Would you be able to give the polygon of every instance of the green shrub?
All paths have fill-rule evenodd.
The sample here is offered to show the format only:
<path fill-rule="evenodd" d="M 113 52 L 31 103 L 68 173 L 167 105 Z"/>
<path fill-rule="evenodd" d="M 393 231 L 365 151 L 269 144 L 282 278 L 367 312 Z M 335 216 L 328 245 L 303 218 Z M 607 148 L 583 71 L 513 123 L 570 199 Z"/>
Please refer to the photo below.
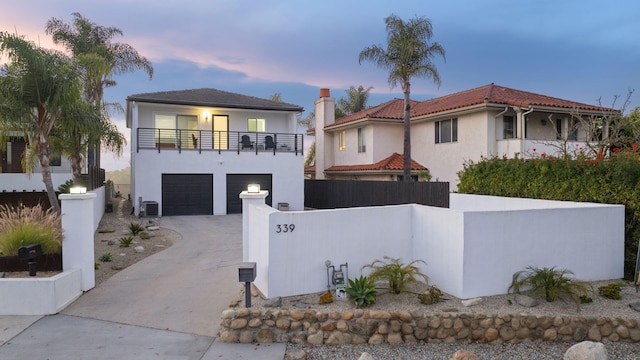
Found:
<path fill-rule="evenodd" d="M 548 268 L 546 267 L 540 268 L 529 266 L 525 270 L 517 272 L 513 274 L 512 282 L 508 289 L 509 293 L 513 292 L 518 293 L 522 290 L 530 292 L 533 296 L 543 297 L 549 302 L 553 302 L 564 296 L 575 302 L 579 310 L 580 296 L 588 296 L 590 286 L 584 282 L 568 276 L 574 274 L 570 270 L 562 269 L 558 270 L 554 267 Z"/>
<path fill-rule="evenodd" d="M 61 218 L 56 212 L 51 209 L 45 210 L 39 204 L 33 207 L 29 207 L 22 205 L 15 206 L 7 205 L 0 205 L 0 253 L 4 256 L 17 256 L 19 248 L 27 245 L 36 244 L 40 244 L 42 248 L 43 254 L 61 253 L 62 237 Z"/>
<path fill-rule="evenodd" d="M 593 303 L 593 299 L 590 297 L 585 295 L 581 295 L 579 298 L 581 304 Z"/>
<path fill-rule="evenodd" d="M 620 284 L 612 283 L 605 286 L 602 286 L 598 287 L 599 296 L 600 295 L 610 299 L 616 300 L 620 300 L 621 298 L 620 292 L 621 290 Z"/>
<path fill-rule="evenodd" d="M 405 290 L 405 283 L 409 282 L 416 281 L 416 277 L 420 277 L 427 283 L 429 278 L 418 270 L 420 269 L 413 264 L 420 263 L 427 264 L 421 260 L 415 260 L 406 265 L 400 263 L 400 259 L 396 259 L 385 256 L 386 262 L 380 260 L 376 260 L 370 264 L 363 266 L 361 270 L 369 267 L 372 270 L 368 277 L 374 282 L 380 280 L 386 280 L 389 285 L 389 289 L 391 293 L 398 294 Z"/>
<path fill-rule="evenodd" d="M 104 252 L 99 258 L 100 261 L 103 262 L 111 262 L 112 260 L 112 256 L 110 252 Z"/>
<path fill-rule="evenodd" d="M 133 237 L 122 237 L 124 238 L 120 238 L 119 241 L 120 247 L 129 247 L 133 240 Z"/>
<path fill-rule="evenodd" d="M 484 158 L 478 162 L 467 162 L 459 173 L 458 193 L 558 200 L 612 204 L 623 204 L 625 208 L 625 250 L 624 271 L 626 280 L 633 280 L 640 229 L 640 147 L 634 145 L 625 151 L 614 152 L 608 157 L 598 156 L 591 158 L 583 154 L 579 148 L 565 158 L 558 158 L 539 153 L 532 160 L 497 158 Z"/>
<path fill-rule="evenodd" d="M 135 223 L 130 223 L 130 224 L 128 227 L 130 233 L 135 236 L 144 231 L 145 230 L 143 226 L 141 224 Z"/>
<path fill-rule="evenodd" d="M 442 291 L 434 285 L 435 286 L 432 286 L 426 291 L 422 294 L 418 295 L 418 298 L 422 304 L 424 304 L 429 305 L 438 303 L 442 299 L 443 295 Z"/>
<path fill-rule="evenodd" d="M 94 262 L 94 270 L 98 270 L 100 266 L 101 265 L 97 262 Z"/>
<path fill-rule="evenodd" d="M 365 276 L 361 275 L 359 278 L 353 279 L 348 279 L 349 286 L 346 290 L 348 300 L 354 302 L 357 307 L 367 307 L 374 303 L 377 295 L 377 292 L 375 288 L 375 284 L 371 280 Z"/>
<path fill-rule="evenodd" d="M 140 239 L 145 240 L 146 240 L 150 239 L 150 235 L 149 234 L 145 232 L 140 232 L 142 233 L 138 233 L 140 234 L 138 235 Z"/>

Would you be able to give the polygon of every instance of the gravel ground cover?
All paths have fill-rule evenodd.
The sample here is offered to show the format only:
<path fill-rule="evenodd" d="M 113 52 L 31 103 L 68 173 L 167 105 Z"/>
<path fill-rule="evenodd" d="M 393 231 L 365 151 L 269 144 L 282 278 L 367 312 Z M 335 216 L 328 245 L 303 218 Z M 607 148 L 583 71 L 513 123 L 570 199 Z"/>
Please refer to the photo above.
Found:
<path fill-rule="evenodd" d="M 607 281 L 600 281 L 591 283 L 596 293 L 592 295 L 593 302 L 589 304 L 582 304 L 579 311 L 572 302 L 557 301 L 551 303 L 540 299 L 538 306 L 528 308 L 515 304 L 514 295 L 504 295 L 484 297 L 482 303 L 468 307 L 462 306 L 462 300 L 446 294 L 442 302 L 432 305 L 422 305 L 417 299 L 417 295 L 429 287 L 423 283 L 413 283 L 410 288 L 410 292 L 397 295 L 389 294 L 384 288 L 380 288 L 377 300 L 369 309 L 392 310 L 419 310 L 433 312 L 481 313 L 488 314 L 522 314 L 560 316 L 606 317 L 640 320 L 640 314 L 629 307 L 629 303 L 640 298 L 633 285 L 622 286 L 622 300 L 613 300 L 597 295 L 597 288 L 610 283 L 623 283 L 619 278 Z M 358 359 L 364 351 L 376 359 L 450 359 L 456 351 L 461 349 L 473 352 L 481 359 L 562 359 L 564 354 L 574 343 L 533 341 L 529 341 L 520 344 L 476 343 L 463 342 L 450 344 L 436 343 L 397 345 L 365 345 L 315 346 L 307 344 L 287 344 L 287 354 L 305 354 L 307 360 L 322 359 Z M 330 304 L 318 305 L 318 299 L 324 292 L 282 298 L 281 309 L 313 309 L 326 312 L 337 311 L 347 311 L 356 307 L 346 301 L 335 301 Z M 610 360 L 619 359 L 640 359 L 640 343 L 612 342 L 607 340 L 603 342 L 607 350 Z M 254 291 L 252 308 L 265 310 L 266 301 Z M 238 298 L 243 300 L 244 296 L 241 290 Z"/>
<path fill-rule="evenodd" d="M 104 214 L 94 238 L 94 246 L 95 261 L 98 266 L 96 270 L 96 287 L 119 271 L 147 257 L 165 249 L 180 239 L 181 235 L 171 230 L 162 228 L 161 219 L 141 219 L 131 214 L 131 202 L 125 199 L 117 198 L 113 200 L 113 212 Z M 140 224 L 144 226 L 155 225 L 160 229 L 146 232 L 152 235 L 149 239 L 143 239 L 138 236 L 131 235 L 128 228 L 131 223 Z M 129 247 L 120 247 L 120 238 L 131 237 L 135 238 Z M 100 257 L 106 253 L 111 253 L 111 262 L 100 261 Z M 145 250 L 135 251 L 137 246 L 142 246 Z"/>

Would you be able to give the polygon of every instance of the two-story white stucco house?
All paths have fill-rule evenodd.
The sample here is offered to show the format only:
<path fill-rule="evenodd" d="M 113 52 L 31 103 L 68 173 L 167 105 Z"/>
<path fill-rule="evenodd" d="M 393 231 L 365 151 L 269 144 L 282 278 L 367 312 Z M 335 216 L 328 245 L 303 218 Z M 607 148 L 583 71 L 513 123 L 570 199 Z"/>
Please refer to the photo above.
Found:
<path fill-rule="evenodd" d="M 126 125 L 131 129 L 131 193 L 136 205 L 136 215 L 142 209 L 148 210 L 145 215 L 160 215 L 225 214 L 241 212 L 242 206 L 239 194 L 251 183 L 260 184 L 262 190 L 269 190 L 268 204 L 273 205 L 287 203 L 292 211 L 304 209 L 303 154 L 303 135 L 296 133 L 296 115 L 304 110 L 300 106 L 206 88 L 130 95 L 127 99 Z"/>
<path fill-rule="evenodd" d="M 483 156 L 530 157 L 545 153 L 551 155 L 558 152 L 560 143 L 577 148 L 583 145 L 587 132 L 576 125 L 576 116 L 595 117 L 615 113 L 612 109 L 580 103 L 490 84 L 484 86 L 421 102 L 411 102 L 411 121 L 412 173 L 417 177 L 425 166 L 434 179 L 450 182 L 454 190 L 458 181 L 458 174 L 466 160 L 478 161 Z M 336 120 L 334 111 L 336 102 L 330 96 L 328 89 L 321 89 L 321 97 L 315 102 L 316 128 L 309 133 L 316 138 L 315 178 L 379 180 L 398 180 L 402 173 L 402 163 L 393 169 L 383 169 L 379 165 L 403 152 L 403 99 L 395 99 Z"/>

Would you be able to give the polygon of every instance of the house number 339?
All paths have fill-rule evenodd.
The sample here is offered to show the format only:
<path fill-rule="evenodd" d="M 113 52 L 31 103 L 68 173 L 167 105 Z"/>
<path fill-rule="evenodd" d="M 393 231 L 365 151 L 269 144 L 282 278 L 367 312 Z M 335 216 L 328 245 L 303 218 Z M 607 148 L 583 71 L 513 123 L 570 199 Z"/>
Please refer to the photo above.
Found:
<path fill-rule="evenodd" d="M 293 224 L 277 224 L 276 227 L 276 233 L 282 233 L 293 232 L 295 228 L 295 225 Z"/>

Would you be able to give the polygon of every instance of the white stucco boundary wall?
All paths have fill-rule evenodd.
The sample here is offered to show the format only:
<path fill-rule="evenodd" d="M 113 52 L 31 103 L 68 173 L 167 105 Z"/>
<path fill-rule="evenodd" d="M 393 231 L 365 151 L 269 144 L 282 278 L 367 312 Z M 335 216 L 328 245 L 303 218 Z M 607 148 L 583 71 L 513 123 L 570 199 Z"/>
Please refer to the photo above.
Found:
<path fill-rule="evenodd" d="M 63 194 L 59 196 L 62 203 L 62 223 L 63 233 L 65 237 L 63 241 L 63 272 L 55 276 L 47 278 L 4 278 L 0 280 L 0 315 L 45 315 L 58 313 L 82 295 L 83 292 L 92 289 L 95 285 L 94 252 L 94 209 L 100 201 L 96 201 L 96 193 L 84 194 Z M 101 208 L 104 209 L 104 199 Z M 104 189 L 101 196 L 104 198 Z"/>
<path fill-rule="evenodd" d="M 617 205 L 565 202 L 455 194 L 451 194 L 450 209 L 411 204 L 405 205 L 328 210 L 280 212 L 266 205 L 251 205 L 242 217 L 249 227 L 248 251 L 243 252 L 243 261 L 255 261 L 257 265 L 256 285 L 267 297 L 288 296 L 322 291 L 327 289 L 326 259 L 336 266 L 349 263 L 349 279 L 359 276 L 363 265 L 384 257 L 401 258 L 402 264 L 420 259 L 428 263 L 420 269 L 430 277 L 430 282 L 449 294 L 465 299 L 506 293 L 513 273 L 529 266 L 566 268 L 574 272 L 577 278 L 591 281 L 623 278 L 624 246 L 624 206 Z M 296 226 L 293 232 L 282 232 L 284 224 Z"/>
<path fill-rule="evenodd" d="M 41 173 L 34 173 L 29 176 L 28 174 L 20 173 L 2 173 L 2 181 L 0 185 L 0 191 L 5 191 L 9 192 L 14 191 L 20 192 L 25 191 L 30 192 L 34 191 L 39 192 L 47 191 L 46 190 Z M 72 173 L 51 173 L 53 188 L 56 189 L 61 185 L 72 178 Z"/>

